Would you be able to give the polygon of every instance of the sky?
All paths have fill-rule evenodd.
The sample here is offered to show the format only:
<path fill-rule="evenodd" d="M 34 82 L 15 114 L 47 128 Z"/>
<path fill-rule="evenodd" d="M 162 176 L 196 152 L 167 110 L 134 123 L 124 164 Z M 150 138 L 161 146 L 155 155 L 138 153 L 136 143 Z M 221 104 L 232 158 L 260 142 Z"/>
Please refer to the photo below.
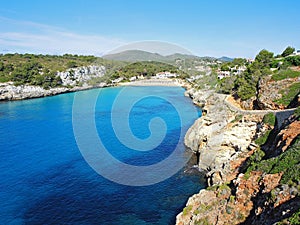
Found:
<path fill-rule="evenodd" d="M 0 53 L 16 52 L 21 53 L 62 54 L 66 53 L 79 54 L 90 54 L 100 56 L 107 53 L 116 48 L 133 42 L 152 41 L 171 43 L 179 46 L 196 55 L 219 57 L 223 56 L 253 58 L 260 50 L 266 49 L 279 55 L 288 45 L 300 50 L 300 18 L 299 14 L 300 0 L 254 0 L 248 1 L 226 0 L 149 0 L 64 0 L 39 0 L 17 1 L 11 0 L 9 1 L 1 1 L 0 14 Z"/>

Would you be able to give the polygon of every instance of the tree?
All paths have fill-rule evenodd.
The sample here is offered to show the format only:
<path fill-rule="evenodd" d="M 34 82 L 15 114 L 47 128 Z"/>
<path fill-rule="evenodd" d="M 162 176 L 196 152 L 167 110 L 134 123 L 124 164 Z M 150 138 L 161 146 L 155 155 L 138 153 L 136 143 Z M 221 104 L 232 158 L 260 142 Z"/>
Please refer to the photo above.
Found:
<path fill-rule="evenodd" d="M 70 68 L 76 68 L 77 67 L 77 63 L 74 61 L 71 61 L 67 62 L 67 67 Z"/>
<path fill-rule="evenodd" d="M 221 66 L 221 70 L 224 71 L 230 71 L 230 66 L 229 68 L 228 64 L 222 64 Z"/>
<path fill-rule="evenodd" d="M 295 50 L 296 49 L 290 46 L 288 46 L 283 52 L 281 55 L 283 57 L 285 57 L 292 54 Z"/>
<path fill-rule="evenodd" d="M 263 68 L 270 67 L 270 65 L 272 61 L 274 53 L 268 51 L 264 49 L 260 51 L 256 57 L 255 60 L 258 64 L 259 69 L 260 68 Z"/>

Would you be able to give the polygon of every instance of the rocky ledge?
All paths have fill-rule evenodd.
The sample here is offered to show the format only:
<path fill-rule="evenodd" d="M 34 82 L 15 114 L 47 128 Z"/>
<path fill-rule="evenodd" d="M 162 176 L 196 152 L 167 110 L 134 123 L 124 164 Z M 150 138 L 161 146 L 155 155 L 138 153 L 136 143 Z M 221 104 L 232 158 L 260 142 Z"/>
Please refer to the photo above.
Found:
<path fill-rule="evenodd" d="M 278 117 L 275 127 L 262 122 L 264 111 L 258 114 L 236 110 L 225 100 L 225 96 L 210 92 L 196 91 L 192 89 L 185 94 L 192 98 L 195 104 L 201 105 L 204 115 L 196 121 L 188 131 L 185 137 L 185 143 L 198 157 L 198 168 L 206 171 L 207 183 L 208 187 L 189 198 L 185 208 L 176 218 L 176 225 L 211 224 L 278 224 L 290 224 L 290 220 L 299 221 L 299 211 L 300 203 L 299 199 L 300 187 L 299 179 L 295 178 L 299 175 L 300 162 L 298 157 L 300 145 L 300 126 L 299 115 L 287 113 L 284 115 L 285 119 L 282 123 L 278 123 Z M 270 140 L 259 146 L 254 143 L 255 138 L 262 137 L 269 132 L 271 136 Z M 268 167 L 270 164 L 274 166 Z"/>
<path fill-rule="evenodd" d="M 212 91 L 195 91 L 192 89 L 186 93 L 194 100 L 195 105 L 196 104 L 201 106 L 203 112 L 203 116 L 197 120 L 187 132 L 185 138 L 185 145 L 193 151 L 198 157 L 198 165 L 199 169 L 206 171 L 206 175 L 208 179 L 208 186 L 221 183 L 224 181 L 224 177 L 231 171 L 230 164 L 232 161 L 239 157 L 239 154 L 246 153 L 257 146 L 252 140 L 256 134 L 258 123 L 263 116 L 259 115 L 252 116 L 246 115 L 242 116 L 237 112 L 233 111 L 224 103 L 226 95 L 217 94 Z"/>
<path fill-rule="evenodd" d="M 98 87 L 105 87 L 108 85 L 105 83 L 100 83 L 99 85 L 95 86 L 86 85 L 79 87 L 74 87 L 70 88 L 64 87 L 59 87 L 55 88 L 45 89 L 44 88 L 39 86 L 25 85 L 21 85 L 17 86 L 15 85 L 11 82 L 7 82 L 5 83 L 1 83 L 0 86 L 0 101 L 17 100 L 36 98 L 55 95 L 65 93 L 83 90 L 85 90 Z"/>

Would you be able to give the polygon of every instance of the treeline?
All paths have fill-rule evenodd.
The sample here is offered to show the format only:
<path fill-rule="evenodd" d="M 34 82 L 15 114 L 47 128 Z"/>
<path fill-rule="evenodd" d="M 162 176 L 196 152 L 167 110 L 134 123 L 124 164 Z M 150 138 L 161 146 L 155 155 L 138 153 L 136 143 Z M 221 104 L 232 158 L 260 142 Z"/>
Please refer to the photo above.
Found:
<path fill-rule="evenodd" d="M 168 71 L 172 73 L 175 73 L 179 75 L 179 77 L 184 78 L 188 77 L 188 74 L 183 71 L 172 65 L 160 62 L 156 62 L 153 61 L 149 62 L 138 62 L 127 65 L 114 72 L 110 78 L 115 79 L 121 77 L 125 77 L 123 78 L 128 79 L 135 76 L 139 76 L 142 75 L 149 78 L 149 77 L 154 76 L 158 73 L 160 72 L 164 72 Z"/>
<path fill-rule="evenodd" d="M 300 66 L 300 56 L 288 56 L 295 50 L 291 51 L 291 47 L 288 47 L 281 55 L 274 57 L 274 53 L 268 51 L 264 49 L 259 52 L 255 59 L 251 64 L 245 63 L 246 69 L 243 73 L 237 76 L 233 76 L 225 78 L 220 81 L 219 91 L 223 93 L 232 94 L 236 94 L 242 101 L 247 100 L 256 95 L 257 90 L 258 86 L 258 82 L 264 77 L 268 75 L 273 75 L 275 79 L 275 77 L 283 77 L 282 73 L 283 74 L 292 74 L 293 77 L 300 76 L 300 72 L 292 72 L 289 68 L 292 66 Z M 228 69 L 229 65 L 228 63 L 222 65 L 223 69 Z M 271 68 L 274 68 L 276 71 L 272 72 Z"/>

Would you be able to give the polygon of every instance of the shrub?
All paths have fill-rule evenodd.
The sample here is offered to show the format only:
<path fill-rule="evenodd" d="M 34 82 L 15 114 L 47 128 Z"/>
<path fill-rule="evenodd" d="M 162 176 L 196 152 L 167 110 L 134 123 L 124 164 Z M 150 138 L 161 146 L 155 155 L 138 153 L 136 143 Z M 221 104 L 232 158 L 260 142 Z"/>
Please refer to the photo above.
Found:
<path fill-rule="evenodd" d="M 288 88 L 284 90 L 280 91 L 280 95 L 281 93 L 282 95 L 281 99 L 277 99 L 276 102 L 285 106 L 288 106 L 293 99 L 294 99 L 297 94 L 299 94 L 300 86 L 300 82 L 295 82 L 297 83 L 294 83 Z"/>
<path fill-rule="evenodd" d="M 192 206 L 190 205 L 188 206 L 186 206 L 183 210 L 183 214 L 184 216 L 188 214 L 192 209 Z"/>
<path fill-rule="evenodd" d="M 271 132 L 271 130 L 267 130 L 269 131 L 265 131 L 267 132 L 265 133 L 261 136 L 255 140 L 255 142 L 256 144 L 261 146 L 265 144 Z"/>
<path fill-rule="evenodd" d="M 291 70 L 283 70 L 285 71 L 281 71 L 273 75 L 272 76 L 272 80 L 277 81 L 278 81 L 289 78 L 293 78 L 300 77 L 300 72 Z"/>
<path fill-rule="evenodd" d="M 263 119 L 263 123 L 271 126 L 274 126 L 276 121 L 276 118 L 274 113 L 269 113 L 265 115 L 264 115 Z"/>

